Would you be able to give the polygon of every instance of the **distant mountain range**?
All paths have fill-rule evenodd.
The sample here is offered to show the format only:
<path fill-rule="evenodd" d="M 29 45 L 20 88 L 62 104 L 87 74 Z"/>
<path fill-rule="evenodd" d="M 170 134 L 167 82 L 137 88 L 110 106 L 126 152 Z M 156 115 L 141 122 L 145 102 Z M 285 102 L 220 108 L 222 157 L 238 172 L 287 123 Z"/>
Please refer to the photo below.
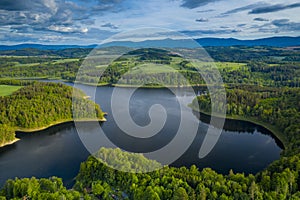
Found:
<path fill-rule="evenodd" d="M 205 46 L 238 46 L 236 45 L 245 46 L 269 46 L 280 47 L 295 46 L 299 46 L 300 44 L 300 37 L 269 37 L 271 38 L 266 38 L 250 40 L 240 40 L 232 38 L 224 39 L 226 38 L 208 38 L 196 39 L 196 40 L 200 45 Z"/>
<path fill-rule="evenodd" d="M 205 47 L 208 46 L 266 46 L 281 47 L 296 46 L 300 46 L 300 37 L 271 37 L 267 38 L 248 40 L 242 40 L 231 38 L 203 38 L 192 40 L 184 40 L 180 39 L 176 40 L 171 39 L 157 40 L 147 40 L 139 42 L 125 41 L 119 41 L 107 43 L 98 47 L 119 46 L 123 46 L 136 48 L 145 47 L 171 47 L 169 48 L 179 47 L 192 48 L 199 47 L 198 44 Z M 53 45 L 31 44 L 20 44 L 18 45 L 0 45 L 0 50 L 17 50 L 21 49 L 30 48 L 45 50 L 57 50 L 73 48 L 94 48 L 98 45 L 90 45 L 86 46 L 76 45 Z"/>
<path fill-rule="evenodd" d="M 74 48 L 94 48 L 98 45 L 90 45 L 86 46 L 76 45 L 52 45 L 34 44 L 20 44 L 16 45 L 0 45 L 0 50 L 15 50 L 26 49 L 30 48 L 44 50 L 58 50 Z"/>
<path fill-rule="evenodd" d="M 147 40 L 140 42 L 125 41 L 121 41 L 113 42 L 102 45 L 106 47 L 109 46 L 114 46 L 139 47 L 171 47 L 169 48 L 178 47 L 183 47 L 192 48 L 199 47 L 199 44 L 204 47 L 211 46 L 266 46 L 281 47 L 296 46 L 300 46 L 300 37 L 273 37 L 269 38 L 266 38 L 250 40 L 242 40 L 231 38 L 203 38 L 192 40 L 174 40 L 170 39 L 158 40 Z"/>

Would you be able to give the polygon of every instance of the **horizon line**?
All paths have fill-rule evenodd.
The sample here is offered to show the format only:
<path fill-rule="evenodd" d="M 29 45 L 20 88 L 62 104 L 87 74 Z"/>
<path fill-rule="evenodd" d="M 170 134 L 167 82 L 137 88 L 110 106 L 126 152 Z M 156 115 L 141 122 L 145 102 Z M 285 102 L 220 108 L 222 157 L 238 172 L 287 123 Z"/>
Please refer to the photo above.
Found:
<path fill-rule="evenodd" d="M 86 47 L 91 46 L 101 46 L 101 44 L 92 43 L 88 44 L 74 43 L 57 43 L 51 44 L 50 42 L 48 43 L 44 43 L 26 42 L 19 42 L 21 43 L 4 44 L 0 44 L 0 46 L 9 46 L 28 45 L 35 45 L 54 46 L 82 46 Z M 261 37 L 249 39 L 240 39 L 233 37 L 206 37 L 190 38 L 191 40 L 208 39 L 222 39 L 226 40 L 231 39 L 241 41 L 252 41 L 265 39 L 278 38 L 299 38 L 300 36 L 300 35 L 298 36 L 277 36 L 265 37 Z M 117 40 L 106 43 L 103 44 L 108 44 L 112 42 L 129 42 L 136 43 L 148 41 L 155 41 L 168 40 L 172 40 L 176 41 L 176 40 L 180 41 L 181 40 L 189 40 L 187 39 L 174 39 L 166 37 L 167 38 L 161 39 L 151 39 L 151 38 L 139 41 L 125 40 Z"/>

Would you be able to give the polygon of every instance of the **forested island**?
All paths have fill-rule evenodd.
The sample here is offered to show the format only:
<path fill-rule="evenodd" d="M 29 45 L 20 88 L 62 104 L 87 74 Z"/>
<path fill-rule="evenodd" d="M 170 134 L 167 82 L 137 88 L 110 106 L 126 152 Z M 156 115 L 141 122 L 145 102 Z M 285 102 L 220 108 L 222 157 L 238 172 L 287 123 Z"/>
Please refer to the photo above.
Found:
<path fill-rule="evenodd" d="M 0 133 L 1 131 L 0 140 L 0 146 L 10 143 L 17 140 L 15 137 L 15 131 L 29 132 L 43 129 L 56 124 L 71 121 L 75 118 L 78 119 L 87 120 L 94 119 L 93 113 L 96 113 L 98 121 L 105 120 L 104 113 L 97 104 L 90 100 L 85 98 L 85 94 L 77 89 L 73 94 L 73 87 L 58 83 L 46 83 L 25 81 L 14 81 L 14 84 L 27 85 L 7 96 L 0 96 Z M 72 98 L 73 97 L 74 104 L 76 107 L 75 117 L 72 108 Z"/>

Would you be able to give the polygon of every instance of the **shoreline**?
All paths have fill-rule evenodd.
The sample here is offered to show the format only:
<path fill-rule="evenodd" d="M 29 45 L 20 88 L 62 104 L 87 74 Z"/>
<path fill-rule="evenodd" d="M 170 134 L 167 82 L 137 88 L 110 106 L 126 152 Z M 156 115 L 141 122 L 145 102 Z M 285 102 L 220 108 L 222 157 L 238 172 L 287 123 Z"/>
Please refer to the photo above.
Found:
<path fill-rule="evenodd" d="M 95 122 L 93 121 L 103 122 L 108 121 L 104 118 L 102 119 L 71 119 L 63 120 L 52 123 L 49 125 L 43 127 L 33 128 L 24 128 L 16 127 L 18 128 L 14 131 L 16 132 L 29 133 L 41 131 L 45 130 L 54 126 L 61 125 L 66 123 L 75 122 Z"/>
<path fill-rule="evenodd" d="M 263 122 L 258 119 L 254 117 L 249 117 L 234 115 L 230 115 L 226 114 L 226 116 L 211 115 L 210 113 L 203 112 L 192 106 L 192 104 L 187 105 L 194 111 L 213 117 L 223 118 L 231 120 L 236 120 L 248 122 L 258 125 L 266 129 L 272 133 L 282 144 L 285 150 L 288 145 L 288 142 L 285 136 L 280 132 L 276 126 Z M 97 84 L 87 83 L 79 81 L 70 81 L 62 79 L 58 79 L 46 77 L 41 78 L 40 76 L 39 78 L 33 79 L 20 79 L 23 80 L 35 80 L 33 81 L 46 80 L 52 81 L 54 80 L 76 84 L 76 83 L 84 85 L 94 86 L 99 87 L 106 86 L 110 87 L 129 88 L 133 88 L 137 87 L 137 85 L 115 84 L 108 84 L 110 83 L 104 84 Z M 47 126 L 36 128 L 23 128 L 17 127 L 16 132 L 22 132 L 27 133 L 41 131 L 51 127 L 57 125 L 69 122 L 80 121 L 84 122 L 93 121 L 106 121 L 105 117 L 104 119 L 98 119 L 96 120 L 92 119 L 74 120 L 70 119 L 56 122 L 51 124 Z M 177 88 L 200 87 L 208 87 L 208 85 L 204 84 L 196 84 L 198 85 L 178 86 L 142 86 L 141 88 L 151 89 L 172 88 Z M 87 97 L 88 99 L 88 96 L 84 96 Z M 2 147 L 1 144 L 0 147 Z"/>
<path fill-rule="evenodd" d="M 51 81 L 52 80 L 56 80 L 69 83 L 76 84 L 80 84 L 89 86 L 102 87 L 108 87 L 127 88 L 135 88 L 140 87 L 138 88 L 153 89 L 172 88 L 182 88 L 199 87 L 206 87 L 210 86 L 214 87 L 215 86 L 213 85 L 202 84 L 186 85 L 179 86 L 177 85 L 142 85 L 124 84 L 120 84 L 102 83 L 88 83 L 80 81 L 72 81 L 61 79 L 49 79 L 45 78 L 47 79 L 40 79 L 43 80 L 47 80 Z M 217 87 L 219 87 L 218 85 L 214 85 Z M 225 87 L 225 85 L 222 86 Z"/>
<path fill-rule="evenodd" d="M 121 84 L 111 84 L 113 85 L 109 85 L 113 87 L 124 88 L 135 88 L 140 87 L 138 88 L 153 89 L 172 88 L 182 88 L 199 87 L 206 87 L 208 86 L 204 84 L 202 85 L 203 84 L 191 85 L 179 86 L 171 85 L 160 85 L 154 86 L 148 85 L 150 86 L 144 85 L 143 86 L 137 85 L 129 85 L 123 84 L 125 85 Z M 101 87 L 100 84 L 99 87 Z"/>
<path fill-rule="evenodd" d="M 139 86 L 141 85 L 124 84 L 120 84 L 102 83 L 88 83 L 80 81 L 73 81 L 61 79 L 59 77 L 57 78 L 42 77 L 39 77 L 35 78 L 16 78 L 16 80 L 27 80 L 36 81 L 43 80 L 55 81 L 53 80 L 69 83 L 76 84 L 80 84 L 90 86 L 102 87 L 105 86 L 109 87 L 128 88 L 137 88 L 135 87 L 152 89 L 171 88 L 180 88 L 199 87 L 206 87 L 210 86 L 215 87 L 220 87 L 217 85 L 197 84 L 177 86 L 179 85 L 148 85 L 150 86 L 145 85 Z M 225 85 L 222 86 L 225 87 Z"/>
<path fill-rule="evenodd" d="M 203 114 L 212 117 L 223 118 L 230 120 L 235 120 L 240 121 L 249 122 L 262 127 L 266 129 L 272 133 L 282 144 L 285 150 L 286 148 L 287 150 L 288 142 L 286 138 L 276 126 L 266 123 L 267 122 L 258 121 L 258 119 L 253 117 L 247 117 L 235 115 L 230 115 L 226 114 L 225 117 L 224 116 L 212 115 L 208 113 L 201 111 L 197 109 L 190 104 L 187 106 L 190 107 L 193 111 L 198 112 L 201 114 Z"/>
<path fill-rule="evenodd" d="M 55 126 L 57 126 L 72 122 L 76 123 L 77 122 L 93 122 L 97 121 L 99 122 L 103 122 L 108 121 L 104 118 L 102 119 L 85 119 L 75 120 L 73 119 L 63 120 L 52 123 L 49 125 L 43 127 L 33 128 L 24 128 L 16 127 L 15 132 L 15 133 L 18 132 L 22 134 L 31 133 L 33 133 L 45 130 L 51 128 Z M 13 144 L 21 140 L 20 138 L 15 138 L 14 140 L 6 142 L 2 144 L 0 144 L 0 148 L 3 147 Z M 107 114 L 106 112 L 105 114 Z"/>
<path fill-rule="evenodd" d="M 107 86 L 108 87 L 127 88 L 135 88 L 140 87 L 138 88 L 153 89 L 172 88 L 181 88 L 200 87 L 220 87 L 219 85 L 215 85 L 209 84 L 211 85 L 205 84 L 201 84 L 183 85 L 146 85 L 142 85 L 124 84 L 120 84 L 102 83 L 89 83 L 78 81 L 71 81 L 60 79 L 42 79 L 45 80 L 50 80 L 48 81 L 54 80 L 58 80 L 63 82 L 67 82 L 75 84 L 80 84 L 90 86 L 103 87 Z M 227 85 L 222 85 L 222 87 L 225 87 Z"/>
<path fill-rule="evenodd" d="M 20 139 L 19 138 L 15 138 L 14 140 L 0 144 L 0 148 L 3 147 L 11 145 L 19 141 Z"/>

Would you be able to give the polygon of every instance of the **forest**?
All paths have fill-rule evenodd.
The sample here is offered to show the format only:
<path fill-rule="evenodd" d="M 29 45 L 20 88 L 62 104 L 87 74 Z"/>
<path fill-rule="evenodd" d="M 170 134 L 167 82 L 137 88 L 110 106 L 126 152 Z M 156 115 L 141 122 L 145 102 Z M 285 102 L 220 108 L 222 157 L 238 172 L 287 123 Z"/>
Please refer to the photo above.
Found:
<path fill-rule="evenodd" d="M 151 163 L 155 165 L 155 161 L 148 160 L 141 155 L 137 156 L 131 153 L 126 153 L 118 149 L 111 149 L 103 148 L 97 153 L 103 156 L 97 158 L 90 156 L 86 161 L 81 164 L 79 173 L 76 178 L 76 182 L 72 189 L 67 190 L 63 185 L 61 179 L 54 177 L 47 179 L 26 178 L 20 179 L 8 180 L 0 192 L 0 199 L 86 199 L 90 200 L 99 199 L 111 200 L 115 199 L 158 200 L 219 199 L 223 200 L 234 199 L 249 200 L 288 199 L 295 200 L 300 198 L 299 186 L 300 182 L 299 174 L 300 166 L 299 154 L 288 157 L 283 157 L 279 160 L 274 162 L 266 169 L 256 175 L 245 175 L 242 173 L 235 173 L 231 170 L 225 175 L 219 174 L 211 169 L 207 168 L 200 170 L 194 165 L 189 168 L 184 167 L 176 168 L 167 166 L 159 170 L 147 173 L 128 173 L 112 169 L 98 159 L 105 158 L 116 161 L 122 156 L 124 165 L 133 163 L 132 161 L 138 159 L 138 165 L 142 168 Z M 112 166 L 118 163 L 112 163 Z"/>
<path fill-rule="evenodd" d="M 14 92 L 8 96 L 0 96 L 0 144 L 2 145 L 15 139 L 15 131 L 18 130 L 24 131 L 40 129 L 56 123 L 77 119 L 93 119 L 92 112 L 96 113 L 98 120 L 104 120 L 104 114 L 100 107 L 92 101 L 83 97 L 86 95 L 81 91 L 75 89 L 74 96 L 73 95 L 73 88 L 59 83 L 45 83 L 37 82 L 19 81 L 15 80 L 14 83 L 19 85 L 28 84 L 28 85 Z M 74 105 L 76 108 L 74 114 L 72 110 L 72 96 L 73 96 Z"/>
<path fill-rule="evenodd" d="M 300 55 L 299 51 L 285 48 L 259 47 L 207 47 L 206 50 L 209 54 L 215 63 L 209 61 L 205 58 L 192 62 L 185 60 L 184 55 L 188 57 L 199 54 L 203 54 L 202 49 L 176 49 L 175 53 L 170 49 L 155 49 L 151 48 L 139 49 L 130 49 L 123 47 L 108 47 L 96 49 L 93 51 L 88 59 L 83 59 L 90 51 L 79 49 L 56 50 L 56 54 L 47 54 L 49 50 L 33 50 L 38 54 L 29 56 L 31 51 L 30 49 L 23 49 L 28 53 L 23 55 L 19 54 L 12 55 L 5 51 L 0 51 L 4 56 L 0 56 L 0 78 L 17 78 L 21 79 L 36 78 L 41 78 L 60 79 L 72 82 L 76 80 L 85 83 L 104 85 L 113 85 L 117 84 L 128 85 L 138 85 L 142 84 L 153 85 L 181 86 L 188 85 L 202 85 L 205 83 L 196 69 L 202 68 L 208 75 L 216 63 L 224 82 L 229 85 L 236 85 L 241 84 L 270 86 L 281 87 L 279 86 L 300 87 L 300 64 L 299 59 Z M 76 74 L 82 65 L 86 66 L 84 72 L 76 78 Z M 121 54 L 122 55 L 113 60 L 110 58 Z M 92 59 L 93 55 L 100 57 L 96 59 Z M 168 66 L 174 70 L 172 71 L 165 66 Z M 121 52 L 127 52 L 123 56 Z M 16 53 L 22 50 L 16 50 Z M 66 51 L 70 53 L 61 53 Z"/>
<path fill-rule="evenodd" d="M 60 79 L 71 82 L 75 81 L 76 73 L 84 62 L 88 69 L 76 80 L 85 83 L 93 83 L 101 85 L 114 85 L 118 84 L 129 85 L 147 84 L 151 87 L 158 86 L 162 84 L 173 86 L 194 85 L 201 85 L 205 84 L 202 77 L 197 73 L 197 67 L 209 71 L 213 63 L 218 68 L 225 84 L 227 99 L 226 105 L 216 104 L 216 110 L 226 108 L 228 118 L 250 121 L 261 125 L 270 130 L 283 143 L 284 147 L 280 159 L 275 161 L 265 169 L 255 174 L 236 173 L 231 170 L 226 174 L 219 174 L 209 168 L 199 169 L 195 166 L 178 168 L 166 166 L 159 170 L 147 173 L 126 173 L 112 169 L 122 166 L 130 171 L 131 167 L 142 169 L 161 165 L 140 155 L 123 152 L 119 149 L 111 149 L 101 148 L 96 155 L 97 159 L 91 156 L 81 165 L 73 187 L 67 189 L 63 184 L 63 180 L 56 177 L 37 179 L 33 177 L 21 179 L 8 180 L 0 191 L 0 199 L 138 199 L 163 199 L 202 199 L 216 199 L 220 200 L 235 199 L 248 200 L 289 199 L 293 200 L 300 199 L 300 61 L 300 49 L 269 47 L 251 47 L 235 46 L 233 47 L 207 47 L 206 50 L 216 63 L 205 60 L 187 61 L 170 49 L 159 50 L 150 48 L 140 50 L 117 47 L 109 47 L 98 49 L 94 53 L 100 56 L 100 60 L 84 60 L 84 57 L 90 53 L 91 49 L 44 50 L 30 49 L 0 51 L 0 85 L 13 85 L 23 87 L 7 96 L 0 97 L 0 130 L 1 134 L 0 144 L 15 139 L 15 131 L 22 129 L 27 130 L 46 126 L 57 121 L 71 120 L 75 117 L 82 118 L 89 118 L 90 111 L 96 111 L 98 119 L 104 119 L 104 114 L 100 107 L 89 100 L 82 98 L 84 94 L 78 90 L 77 104 L 80 111 L 84 103 L 89 104 L 87 112 L 81 112 L 74 116 L 71 109 L 72 103 L 72 88 L 62 84 L 46 83 L 41 83 L 31 80 L 18 80 L 37 78 Z M 197 96 L 190 105 L 194 109 L 199 105 L 199 111 L 211 115 L 210 93 Z M 201 52 L 201 49 L 175 49 L 180 54 L 193 54 Z M 129 52 L 109 63 L 103 57 L 117 55 L 124 51 Z"/>
<path fill-rule="evenodd" d="M 279 139 L 283 142 L 285 149 L 282 155 L 291 155 L 300 153 L 300 88 L 284 88 L 252 86 L 245 86 L 241 85 L 226 89 L 227 105 L 220 105 L 217 102 L 215 110 L 217 111 L 226 106 L 226 111 L 227 117 L 232 117 L 236 119 L 247 120 L 257 122 L 263 122 L 263 125 L 270 128 Z M 211 98 L 209 93 L 201 95 L 194 99 L 190 106 L 193 108 L 199 108 L 200 112 L 211 114 Z"/>

